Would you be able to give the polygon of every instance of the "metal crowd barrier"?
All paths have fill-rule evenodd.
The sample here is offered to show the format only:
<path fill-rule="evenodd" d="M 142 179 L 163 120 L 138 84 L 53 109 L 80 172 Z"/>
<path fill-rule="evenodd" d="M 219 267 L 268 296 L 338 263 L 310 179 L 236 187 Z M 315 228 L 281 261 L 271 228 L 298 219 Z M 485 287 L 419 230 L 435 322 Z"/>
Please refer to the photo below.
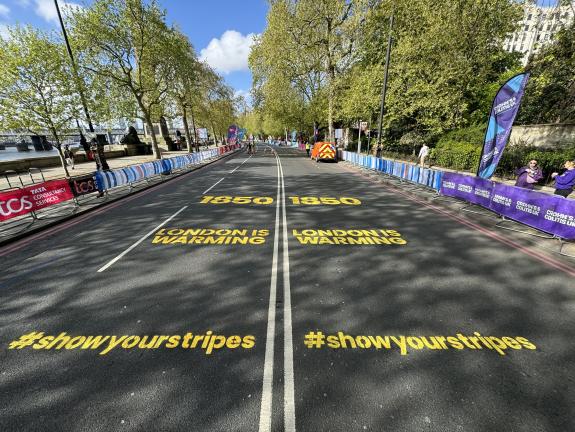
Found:
<path fill-rule="evenodd" d="M 130 193 L 138 187 L 161 182 L 187 171 L 190 167 L 198 165 L 240 148 L 240 145 L 232 145 L 204 151 L 130 166 L 115 170 L 103 171 L 62 179 L 46 181 L 41 169 L 31 169 L 27 174 L 30 178 L 30 183 L 24 181 L 22 177 L 15 172 L 5 172 L 7 187 L 0 189 L 0 204 L 5 197 L 5 208 L 0 207 L 0 237 L 5 237 L 23 232 L 37 221 L 55 218 L 75 213 L 83 206 L 92 205 L 95 201 L 103 202 L 120 195 Z M 45 189 L 48 196 L 60 194 L 55 204 L 43 203 L 34 209 L 34 203 L 40 203 Z M 10 213 L 14 214 L 26 212 L 10 218 Z"/>

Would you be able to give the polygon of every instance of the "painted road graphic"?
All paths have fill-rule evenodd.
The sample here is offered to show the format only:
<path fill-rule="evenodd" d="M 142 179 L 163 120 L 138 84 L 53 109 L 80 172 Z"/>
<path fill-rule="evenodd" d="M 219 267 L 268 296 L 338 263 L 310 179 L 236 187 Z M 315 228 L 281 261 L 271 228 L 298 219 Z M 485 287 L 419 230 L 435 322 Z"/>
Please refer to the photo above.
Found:
<path fill-rule="evenodd" d="M 513 231 L 498 231 L 488 219 L 458 211 L 458 206 L 432 199 L 430 194 L 367 176 L 346 163 L 317 163 L 298 150 L 259 145 L 256 155 L 237 154 L 193 172 L 1 249 L 0 292 L 0 431 L 149 431 L 302 432 L 307 431 L 490 432 L 497 431 L 562 432 L 574 430 L 575 332 L 575 263 L 541 248 L 537 241 Z"/>
<path fill-rule="evenodd" d="M 160 348 L 173 349 L 180 347 L 186 349 L 201 349 L 208 355 L 215 351 L 223 348 L 232 349 L 242 348 L 247 349 L 253 348 L 255 344 L 255 337 L 251 335 L 242 336 L 234 335 L 228 337 L 215 334 L 209 329 L 205 334 L 195 334 L 189 331 L 183 335 L 155 335 L 151 336 L 129 335 L 95 335 L 85 336 L 79 335 L 73 336 L 63 332 L 58 335 L 46 335 L 42 332 L 32 332 L 21 336 L 9 344 L 9 349 L 21 349 L 29 347 L 35 350 L 97 350 L 100 355 L 105 355 L 115 349 L 156 349 Z"/>

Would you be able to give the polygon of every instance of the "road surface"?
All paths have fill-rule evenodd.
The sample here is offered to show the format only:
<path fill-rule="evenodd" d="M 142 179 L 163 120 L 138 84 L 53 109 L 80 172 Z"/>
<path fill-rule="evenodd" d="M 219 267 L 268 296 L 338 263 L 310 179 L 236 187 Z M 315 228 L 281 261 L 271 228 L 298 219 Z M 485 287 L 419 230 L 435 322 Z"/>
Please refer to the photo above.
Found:
<path fill-rule="evenodd" d="M 575 265 L 535 249 L 522 239 L 455 214 L 441 205 L 390 184 L 377 183 L 345 164 L 315 163 L 298 150 L 260 146 L 256 155 L 238 154 L 94 212 L 0 249 L 0 431 L 463 431 L 575 431 Z"/>

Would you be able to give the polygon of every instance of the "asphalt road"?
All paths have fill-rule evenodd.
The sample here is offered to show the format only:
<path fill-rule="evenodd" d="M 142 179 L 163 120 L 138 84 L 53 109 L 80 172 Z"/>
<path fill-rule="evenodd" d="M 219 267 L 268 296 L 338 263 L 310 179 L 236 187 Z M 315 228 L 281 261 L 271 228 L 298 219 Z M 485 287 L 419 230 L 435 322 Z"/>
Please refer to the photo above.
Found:
<path fill-rule="evenodd" d="M 241 153 L 95 212 L 0 249 L 0 431 L 486 431 L 575 431 L 575 265 L 532 248 L 526 240 L 507 232 L 496 232 L 392 185 L 376 183 L 343 164 L 315 163 L 296 150 L 260 147 L 254 157 Z"/>

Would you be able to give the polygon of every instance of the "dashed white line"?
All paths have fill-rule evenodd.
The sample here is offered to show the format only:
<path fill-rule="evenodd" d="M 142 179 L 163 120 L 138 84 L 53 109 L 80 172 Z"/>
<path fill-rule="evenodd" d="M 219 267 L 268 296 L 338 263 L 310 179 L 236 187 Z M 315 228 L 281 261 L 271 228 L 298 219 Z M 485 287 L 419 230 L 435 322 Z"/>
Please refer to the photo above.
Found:
<path fill-rule="evenodd" d="M 226 178 L 224 177 L 221 178 L 221 179 L 205 191 L 201 194 L 206 194 L 208 192 L 218 184 Z"/>
<path fill-rule="evenodd" d="M 114 258 L 102 267 L 96 271 L 99 273 L 103 272 L 127 254 L 160 228 L 171 220 L 188 207 L 189 206 L 184 206 L 179 210 L 167 219 L 145 235 L 120 254 Z"/>
<path fill-rule="evenodd" d="M 251 155 L 243 161 L 240 165 L 233 170 L 229 172 L 229 174 L 233 173 L 243 165 L 246 161 L 252 157 L 252 155 Z"/>

